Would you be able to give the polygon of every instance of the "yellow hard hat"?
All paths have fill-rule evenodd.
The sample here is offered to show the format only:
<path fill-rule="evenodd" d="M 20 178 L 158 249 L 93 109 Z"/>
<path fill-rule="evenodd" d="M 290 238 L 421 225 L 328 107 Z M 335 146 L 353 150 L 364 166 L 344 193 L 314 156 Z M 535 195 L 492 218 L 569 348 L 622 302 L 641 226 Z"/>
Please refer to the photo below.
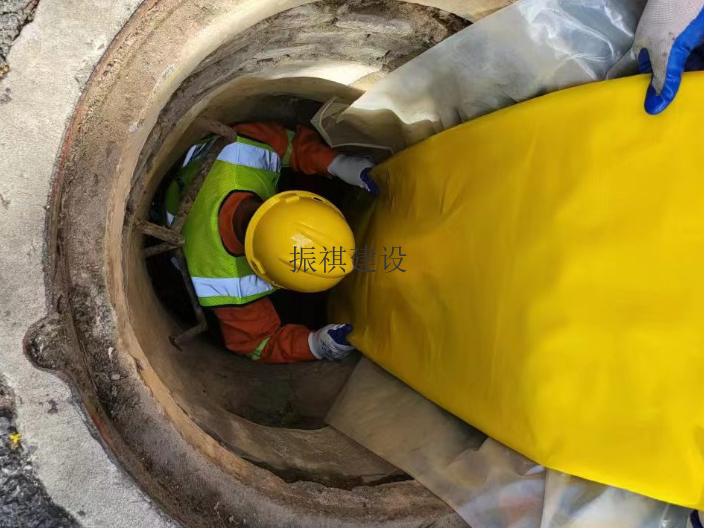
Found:
<path fill-rule="evenodd" d="M 288 191 L 275 195 L 263 203 L 253 216 L 246 230 L 245 243 L 245 254 L 250 267 L 259 277 L 276 286 L 296 291 L 309 293 L 324 291 L 336 285 L 353 270 L 352 255 L 354 246 L 354 237 L 350 227 L 339 209 L 323 197 L 307 191 Z"/>

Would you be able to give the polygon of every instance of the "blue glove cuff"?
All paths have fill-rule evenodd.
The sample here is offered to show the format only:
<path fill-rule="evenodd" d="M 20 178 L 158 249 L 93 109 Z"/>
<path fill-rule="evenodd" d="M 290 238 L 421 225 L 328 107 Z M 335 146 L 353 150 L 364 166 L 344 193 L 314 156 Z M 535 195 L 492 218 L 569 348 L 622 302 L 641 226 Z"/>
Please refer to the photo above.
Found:
<path fill-rule="evenodd" d="M 704 39 L 704 9 L 697 16 L 677 38 L 672 45 L 665 75 L 665 80 L 662 91 L 659 95 L 651 84 L 646 92 L 645 109 L 649 114 L 654 115 L 661 113 L 674 99 L 681 84 L 682 75 L 685 70 L 688 59 L 695 47 L 701 44 Z M 644 73 L 652 73 L 652 67 L 648 50 L 643 49 L 639 55 L 638 60 L 640 71 Z"/>
<path fill-rule="evenodd" d="M 379 194 L 379 189 L 377 185 L 371 177 L 370 174 L 371 168 L 367 168 L 362 171 L 360 178 L 363 183 L 367 188 L 368 192 L 375 196 Z"/>
<path fill-rule="evenodd" d="M 351 344 L 347 341 L 347 337 L 353 328 L 351 324 L 346 324 L 341 327 L 329 330 L 328 334 L 336 343 L 340 345 L 351 346 Z"/>

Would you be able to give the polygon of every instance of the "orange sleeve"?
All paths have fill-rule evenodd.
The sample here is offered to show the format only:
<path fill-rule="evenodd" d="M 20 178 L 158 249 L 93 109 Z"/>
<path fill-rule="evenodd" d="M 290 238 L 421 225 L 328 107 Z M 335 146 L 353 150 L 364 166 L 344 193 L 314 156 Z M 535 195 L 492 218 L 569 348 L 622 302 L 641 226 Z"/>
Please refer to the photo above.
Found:
<path fill-rule="evenodd" d="M 266 144 L 273 148 L 280 158 L 284 158 L 287 150 L 289 141 L 286 128 L 279 124 L 270 122 L 262 122 L 260 123 L 248 123 L 236 125 L 234 128 L 237 133 L 249 138 Z"/>
<path fill-rule="evenodd" d="M 309 348 L 308 338 L 311 332 L 306 326 L 293 324 L 289 324 L 280 327 L 274 334 L 263 349 L 260 361 L 264 363 L 291 363 L 316 360 Z"/>
<path fill-rule="evenodd" d="M 289 164 L 294 171 L 310 175 L 317 174 L 327 174 L 327 168 L 338 154 L 324 142 L 312 128 L 298 125 L 294 135 L 291 155 Z M 289 140 L 286 128 L 279 124 L 268 122 L 248 123 L 237 125 L 233 128 L 240 134 L 267 144 L 284 160 Z"/>
<path fill-rule="evenodd" d="M 298 125 L 293 138 L 290 165 L 293 170 L 307 174 L 327 174 L 329 166 L 338 154 L 327 145 L 314 129 Z M 237 133 L 269 145 L 284 160 L 288 146 L 288 134 L 283 126 L 276 123 L 245 123 L 234 127 Z"/>
<path fill-rule="evenodd" d="M 298 125 L 293 140 L 293 148 L 290 161 L 290 165 L 295 171 L 310 175 L 315 174 L 328 174 L 327 169 L 330 164 L 337 155 L 335 151 L 322 141 L 316 132 L 310 128 Z"/>
<path fill-rule="evenodd" d="M 223 337 L 228 349 L 240 355 L 247 355 L 252 359 L 266 363 L 290 363 L 314 360 L 308 344 L 309 329 L 301 325 L 287 325 L 281 326 L 281 321 L 270 299 L 265 298 L 242 306 L 213 308 L 219 321 Z M 255 351 L 266 338 L 270 338 L 258 355 Z"/>

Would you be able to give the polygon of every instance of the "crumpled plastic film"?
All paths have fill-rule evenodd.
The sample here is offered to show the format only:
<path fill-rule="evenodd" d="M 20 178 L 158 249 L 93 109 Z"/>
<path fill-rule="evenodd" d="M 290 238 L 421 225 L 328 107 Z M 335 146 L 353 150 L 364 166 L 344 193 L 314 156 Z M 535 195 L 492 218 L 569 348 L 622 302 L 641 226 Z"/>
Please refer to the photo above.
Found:
<path fill-rule="evenodd" d="M 647 0 L 522 0 L 485 18 L 452 36 L 396 70 L 380 81 L 348 109 L 327 108 L 323 134 L 330 139 L 331 146 L 363 143 L 389 146 L 396 152 L 436 133 L 495 110 L 550 92 L 606 78 L 608 71 L 625 56 L 619 67 L 620 74 L 636 72 L 630 53 L 636 27 Z M 336 111 L 335 120 L 329 117 L 332 109 Z M 355 130 L 363 132 L 359 138 L 355 137 Z"/>
<path fill-rule="evenodd" d="M 348 108 L 348 104 L 339 102 L 336 98 L 332 98 L 324 104 L 311 120 L 311 124 L 315 127 L 326 142 L 340 151 L 349 151 L 353 154 L 362 153 L 379 163 L 393 154 L 392 147 L 376 144 L 373 139 L 362 131 L 354 127 L 351 123 L 338 121 L 338 116 Z"/>
<path fill-rule="evenodd" d="M 328 423 L 381 457 L 403 470 L 445 501 L 473 528 L 685 528 L 688 510 L 616 488 L 606 486 L 546 469 L 483 434 L 440 408 L 368 360 L 363 358 L 325 419 Z"/>
<path fill-rule="evenodd" d="M 701 404 L 701 380 L 704 375 L 704 215 L 704 182 L 699 151 L 704 73 L 686 73 L 677 99 L 668 111 L 654 119 L 642 110 L 642 96 L 650 80 L 644 76 L 591 84 L 554 93 L 487 115 L 436 135 L 380 164 L 372 173 L 382 189 L 366 228 L 358 233 L 357 245 L 389 255 L 404 253 L 403 272 L 390 272 L 379 255 L 376 272 L 351 274 L 335 292 L 332 319 L 354 324 L 351 342 L 375 362 L 448 411 L 497 440 L 546 467 L 684 506 L 704 509 L 704 408 Z"/>

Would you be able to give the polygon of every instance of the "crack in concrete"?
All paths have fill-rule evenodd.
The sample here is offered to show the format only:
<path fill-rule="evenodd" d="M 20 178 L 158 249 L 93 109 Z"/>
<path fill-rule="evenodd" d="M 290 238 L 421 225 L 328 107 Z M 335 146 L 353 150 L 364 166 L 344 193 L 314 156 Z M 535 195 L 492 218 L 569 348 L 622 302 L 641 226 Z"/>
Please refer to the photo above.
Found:
<path fill-rule="evenodd" d="M 79 524 L 64 510 L 53 502 L 35 473 L 31 456 L 31 449 L 23 446 L 21 433 L 17 430 L 14 397 L 8 386 L 0 379 L 0 528 L 79 528 Z M 56 412 L 56 403 L 51 399 L 49 413 Z"/>
<path fill-rule="evenodd" d="M 21 32 L 24 26 L 32 22 L 39 0 L 0 0 L 0 81 L 9 71 L 10 67 L 7 61 L 7 57 L 14 41 L 15 41 Z"/>

